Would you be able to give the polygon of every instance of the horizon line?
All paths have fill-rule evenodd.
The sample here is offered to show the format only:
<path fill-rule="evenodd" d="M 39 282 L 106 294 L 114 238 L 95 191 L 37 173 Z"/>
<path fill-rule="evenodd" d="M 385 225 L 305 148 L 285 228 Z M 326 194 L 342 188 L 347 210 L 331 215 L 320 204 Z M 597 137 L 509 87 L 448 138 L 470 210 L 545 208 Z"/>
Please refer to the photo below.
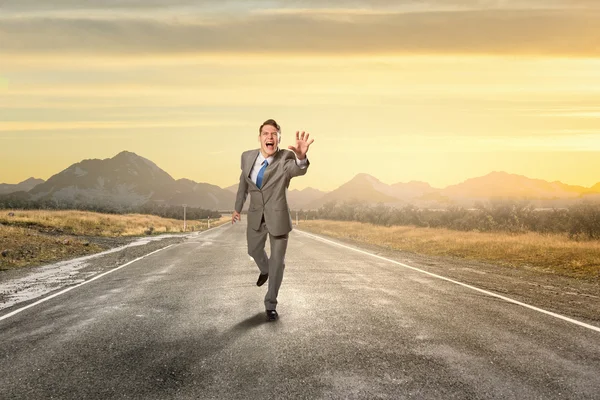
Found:
<path fill-rule="evenodd" d="M 307 186 L 301 189 L 290 189 L 293 191 L 302 191 L 308 189 L 317 190 L 326 193 L 334 191 L 361 175 L 365 175 L 375 179 L 380 182 L 388 186 L 400 184 L 421 183 L 429 185 L 432 189 L 439 190 L 443 190 L 449 187 L 461 184 L 467 182 L 468 180 L 480 178 L 499 173 L 516 176 L 532 180 L 542 181 L 551 184 L 560 184 L 569 186 L 580 187 L 586 189 L 591 189 L 596 185 L 600 184 L 600 180 L 590 186 L 581 185 L 566 183 L 559 180 L 550 181 L 542 178 L 534 178 L 521 174 L 498 170 L 493 170 L 483 175 L 475 176 L 466 179 L 457 183 L 450 184 L 443 187 L 438 187 L 432 186 L 429 182 L 420 180 L 400 181 L 392 183 L 386 183 L 374 175 L 369 173 L 363 172 L 358 173 L 348 180 L 338 185 L 335 189 L 327 190 L 320 189 L 312 186 Z M 225 190 L 230 187 L 234 186 L 238 183 L 222 186 L 210 182 L 196 181 L 193 179 L 184 177 L 180 178 L 176 178 L 174 177 L 166 171 L 159 167 L 176 181 L 183 180 L 189 180 L 199 184 L 204 184 L 213 185 Z M 17 185 L 32 179 L 40 179 L 46 182 L 51 178 L 67 169 L 66 168 L 61 171 L 51 175 L 48 179 L 38 178 L 32 176 L 16 183 L 0 182 L 0 185 Z M 123 151 L 135 154 L 139 157 L 145 158 L 136 154 L 136 153 L 125 150 Z M 92 159 L 83 159 L 87 161 Z"/>

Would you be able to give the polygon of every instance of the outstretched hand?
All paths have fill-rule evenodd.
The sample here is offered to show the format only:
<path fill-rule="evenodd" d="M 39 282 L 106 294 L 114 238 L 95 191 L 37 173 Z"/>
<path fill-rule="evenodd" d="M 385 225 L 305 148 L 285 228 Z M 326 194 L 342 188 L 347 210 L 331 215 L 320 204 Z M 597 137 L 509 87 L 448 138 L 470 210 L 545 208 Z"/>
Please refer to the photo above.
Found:
<path fill-rule="evenodd" d="M 301 160 L 305 158 L 310 145 L 314 142 L 314 138 L 309 140 L 309 133 L 305 134 L 304 130 L 300 135 L 299 131 L 296 131 L 296 145 L 287 147 L 291 150 L 295 152 L 297 158 Z"/>

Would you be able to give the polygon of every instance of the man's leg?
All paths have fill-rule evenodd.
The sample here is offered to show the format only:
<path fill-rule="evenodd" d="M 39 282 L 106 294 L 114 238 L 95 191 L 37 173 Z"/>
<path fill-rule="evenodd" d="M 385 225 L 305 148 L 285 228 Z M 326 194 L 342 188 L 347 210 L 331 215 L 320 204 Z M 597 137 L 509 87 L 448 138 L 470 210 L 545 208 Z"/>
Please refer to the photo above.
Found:
<path fill-rule="evenodd" d="M 263 220 L 258 231 L 256 231 L 249 226 L 247 227 L 247 237 L 248 253 L 255 261 L 259 269 L 261 274 L 265 274 L 269 273 L 269 264 L 267 255 L 265 249 L 265 245 L 268 232 L 266 228 L 266 225 Z"/>
<path fill-rule="evenodd" d="M 268 290 L 264 300 L 266 310 L 276 310 L 278 292 L 281 285 L 282 280 L 285 267 L 285 257 L 288 241 L 289 234 L 278 236 L 269 235 L 270 239 L 270 246 L 271 252 L 269 260 L 269 275 Z"/>

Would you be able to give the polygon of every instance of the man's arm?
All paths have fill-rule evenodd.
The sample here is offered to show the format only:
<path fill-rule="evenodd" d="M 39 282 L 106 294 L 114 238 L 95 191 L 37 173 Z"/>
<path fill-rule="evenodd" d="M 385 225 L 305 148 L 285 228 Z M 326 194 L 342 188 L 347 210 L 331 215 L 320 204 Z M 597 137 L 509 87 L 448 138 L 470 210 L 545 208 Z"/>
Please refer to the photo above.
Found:
<path fill-rule="evenodd" d="M 306 174 L 307 169 L 310 164 L 307 157 L 301 160 L 297 158 L 294 152 L 290 151 L 286 158 L 284 166 L 285 171 L 287 176 L 290 178 Z"/>
<path fill-rule="evenodd" d="M 240 173 L 240 177 L 234 210 L 232 217 L 232 223 L 234 223 L 238 220 L 241 220 L 241 214 L 244 203 L 247 197 L 248 191 L 248 184 L 245 178 L 243 168 L 243 155 L 242 157 L 241 166 L 242 172 Z"/>

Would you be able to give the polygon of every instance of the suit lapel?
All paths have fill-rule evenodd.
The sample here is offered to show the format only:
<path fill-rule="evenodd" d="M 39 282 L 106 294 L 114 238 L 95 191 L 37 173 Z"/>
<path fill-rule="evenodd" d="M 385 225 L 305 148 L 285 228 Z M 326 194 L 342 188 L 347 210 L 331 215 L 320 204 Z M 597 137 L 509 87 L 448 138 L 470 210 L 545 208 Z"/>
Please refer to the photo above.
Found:
<path fill-rule="evenodd" d="M 256 151 L 252 152 L 245 162 L 244 171 L 245 176 L 250 183 L 251 184 L 255 187 L 257 187 L 250 177 L 251 170 L 255 163 L 258 156 L 260 150 L 254 150 Z"/>

